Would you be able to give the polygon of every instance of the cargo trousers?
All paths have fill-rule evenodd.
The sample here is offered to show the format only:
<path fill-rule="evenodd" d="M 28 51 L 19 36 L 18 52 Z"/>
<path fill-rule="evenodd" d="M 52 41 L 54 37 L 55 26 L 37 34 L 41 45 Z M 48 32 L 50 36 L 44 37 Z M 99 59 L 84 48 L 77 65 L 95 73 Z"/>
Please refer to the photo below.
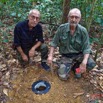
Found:
<path fill-rule="evenodd" d="M 74 72 L 76 68 L 78 68 L 81 63 L 83 59 L 83 54 L 81 53 L 77 54 L 67 54 L 69 55 L 65 54 L 62 54 L 62 56 L 57 62 L 57 63 L 59 67 L 58 71 L 57 72 L 58 76 L 63 80 L 67 80 L 69 76 L 69 73 L 72 69 Z M 87 62 L 87 70 L 89 70 L 89 71 L 93 69 L 96 65 L 96 64 L 91 55 L 90 55 Z"/>
<path fill-rule="evenodd" d="M 41 53 L 41 62 L 46 62 L 48 55 L 48 48 L 46 44 L 42 44 L 41 46 L 36 49 L 36 51 Z M 17 50 L 17 58 L 22 66 L 24 67 L 30 63 L 29 52 L 30 48 L 29 48 L 23 52 L 27 55 L 29 60 L 26 62 L 25 60 L 24 62 L 19 52 Z"/>

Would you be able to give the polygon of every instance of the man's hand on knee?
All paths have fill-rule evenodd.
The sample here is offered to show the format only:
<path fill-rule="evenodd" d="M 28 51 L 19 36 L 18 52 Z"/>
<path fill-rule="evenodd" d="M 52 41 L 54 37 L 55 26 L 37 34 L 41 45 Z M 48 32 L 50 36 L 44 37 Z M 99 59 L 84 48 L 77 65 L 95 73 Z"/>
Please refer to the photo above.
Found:
<path fill-rule="evenodd" d="M 79 67 L 81 71 L 81 73 L 87 72 L 86 71 L 86 64 L 82 63 L 81 63 Z"/>
<path fill-rule="evenodd" d="M 28 61 L 28 59 L 27 55 L 23 54 L 24 55 L 21 55 L 23 60 L 26 61 Z"/>
<path fill-rule="evenodd" d="M 35 54 L 35 50 L 33 49 L 32 48 L 29 52 L 29 57 L 33 57 Z"/>

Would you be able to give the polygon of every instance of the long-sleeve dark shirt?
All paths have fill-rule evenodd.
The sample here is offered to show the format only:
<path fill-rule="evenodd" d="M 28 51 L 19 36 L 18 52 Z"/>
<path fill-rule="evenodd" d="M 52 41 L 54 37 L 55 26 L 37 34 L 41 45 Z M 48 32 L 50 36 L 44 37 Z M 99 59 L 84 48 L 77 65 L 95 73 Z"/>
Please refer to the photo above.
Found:
<path fill-rule="evenodd" d="M 42 28 L 40 24 L 38 24 L 34 27 L 32 28 L 34 29 L 30 30 L 28 24 L 28 20 L 24 20 L 26 21 L 20 22 L 15 26 L 14 33 L 14 45 L 17 47 L 21 46 L 21 47 L 23 50 L 24 51 L 29 49 L 32 48 L 33 45 L 38 41 L 42 42 L 43 43 L 44 42 L 43 37 L 43 33 Z"/>

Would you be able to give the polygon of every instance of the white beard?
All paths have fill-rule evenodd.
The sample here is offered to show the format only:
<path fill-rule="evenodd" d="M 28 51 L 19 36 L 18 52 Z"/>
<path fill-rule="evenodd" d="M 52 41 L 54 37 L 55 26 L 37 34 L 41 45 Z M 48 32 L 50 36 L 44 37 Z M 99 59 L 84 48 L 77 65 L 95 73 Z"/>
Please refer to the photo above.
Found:
<path fill-rule="evenodd" d="M 76 27 L 78 25 L 75 23 L 70 23 L 71 26 Z"/>

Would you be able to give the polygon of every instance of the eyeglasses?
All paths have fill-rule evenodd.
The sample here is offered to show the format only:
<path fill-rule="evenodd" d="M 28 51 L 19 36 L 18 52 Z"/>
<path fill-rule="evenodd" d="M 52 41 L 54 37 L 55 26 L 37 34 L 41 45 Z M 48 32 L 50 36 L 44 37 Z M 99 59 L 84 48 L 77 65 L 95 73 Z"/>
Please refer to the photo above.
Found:
<path fill-rule="evenodd" d="M 70 16 L 71 19 L 75 19 L 73 18 L 78 19 L 81 17 L 77 16 Z"/>
<path fill-rule="evenodd" d="M 35 19 L 38 20 L 40 19 L 40 17 L 37 17 L 32 15 L 30 16 L 33 21 Z"/>

